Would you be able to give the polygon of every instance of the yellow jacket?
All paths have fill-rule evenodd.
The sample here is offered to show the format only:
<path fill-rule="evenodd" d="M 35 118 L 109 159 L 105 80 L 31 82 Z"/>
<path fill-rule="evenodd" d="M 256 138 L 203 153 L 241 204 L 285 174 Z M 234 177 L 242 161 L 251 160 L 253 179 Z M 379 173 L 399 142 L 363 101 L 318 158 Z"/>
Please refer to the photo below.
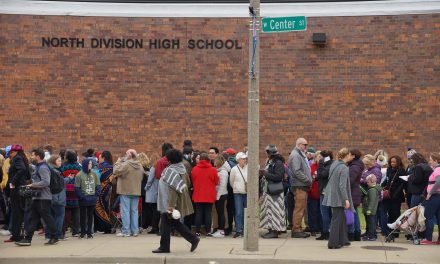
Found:
<path fill-rule="evenodd" d="M 7 158 L 4 162 L 3 166 L 2 167 L 3 174 L 3 178 L 0 185 L 1 189 L 4 190 L 8 181 L 8 172 L 10 165 L 10 158 Z"/>

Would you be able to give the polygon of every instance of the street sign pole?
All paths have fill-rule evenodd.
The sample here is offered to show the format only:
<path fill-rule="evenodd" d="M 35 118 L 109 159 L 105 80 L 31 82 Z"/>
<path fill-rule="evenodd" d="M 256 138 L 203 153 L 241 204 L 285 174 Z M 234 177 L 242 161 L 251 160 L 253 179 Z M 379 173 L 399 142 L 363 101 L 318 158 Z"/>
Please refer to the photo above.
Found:
<path fill-rule="evenodd" d="M 259 204 L 258 189 L 259 151 L 259 80 L 260 76 L 259 67 L 259 37 L 260 15 L 260 0 L 250 0 L 250 9 L 249 7 L 251 21 L 249 35 L 249 79 L 248 102 L 248 155 L 247 200 L 247 208 L 245 216 L 245 224 L 243 248 L 247 251 L 258 251 L 259 217 L 258 210 Z"/>

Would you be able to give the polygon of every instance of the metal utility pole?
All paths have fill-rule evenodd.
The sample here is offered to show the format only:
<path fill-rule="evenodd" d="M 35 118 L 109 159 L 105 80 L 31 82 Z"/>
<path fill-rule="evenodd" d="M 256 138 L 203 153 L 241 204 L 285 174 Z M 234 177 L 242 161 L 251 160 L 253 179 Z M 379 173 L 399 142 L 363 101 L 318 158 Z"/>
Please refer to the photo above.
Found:
<path fill-rule="evenodd" d="M 260 11 L 260 0 L 250 0 L 250 4 L 249 11 L 251 20 L 249 34 L 249 79 L 248 102 L 248 167 L 247 200 L 247 208 L 245 216 L 244 250 L 249 251 L 258 251 L 259 219 L 258 209 L 259 207 L 258 184 L 259 180 L 259 75 L 259 41 Z"/>

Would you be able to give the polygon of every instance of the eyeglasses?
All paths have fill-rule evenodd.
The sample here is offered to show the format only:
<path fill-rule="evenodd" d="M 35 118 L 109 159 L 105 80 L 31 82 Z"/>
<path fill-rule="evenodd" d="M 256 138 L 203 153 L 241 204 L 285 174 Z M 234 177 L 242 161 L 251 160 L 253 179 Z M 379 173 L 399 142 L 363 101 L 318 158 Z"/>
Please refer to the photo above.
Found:
<path fill-rule="evenodd" d="M 309 144 L 300 143 L 303 145 L 307 147 L 308 145 Z"/>

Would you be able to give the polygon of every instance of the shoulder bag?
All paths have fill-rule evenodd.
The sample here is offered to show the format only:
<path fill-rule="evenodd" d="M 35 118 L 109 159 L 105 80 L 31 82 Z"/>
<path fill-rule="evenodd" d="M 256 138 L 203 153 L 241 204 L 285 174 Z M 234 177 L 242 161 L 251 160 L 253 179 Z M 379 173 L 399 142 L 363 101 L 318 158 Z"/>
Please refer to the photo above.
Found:
<path fill-rule="evenodd" d="M 397 170 L 392 179 L 389 189 L 383 189 L 382 194 L 382 199 L 385 200 L 390 200 L 391 198 L 390 190 L 391 188 L 398 171 L 399 170 Z"/>

